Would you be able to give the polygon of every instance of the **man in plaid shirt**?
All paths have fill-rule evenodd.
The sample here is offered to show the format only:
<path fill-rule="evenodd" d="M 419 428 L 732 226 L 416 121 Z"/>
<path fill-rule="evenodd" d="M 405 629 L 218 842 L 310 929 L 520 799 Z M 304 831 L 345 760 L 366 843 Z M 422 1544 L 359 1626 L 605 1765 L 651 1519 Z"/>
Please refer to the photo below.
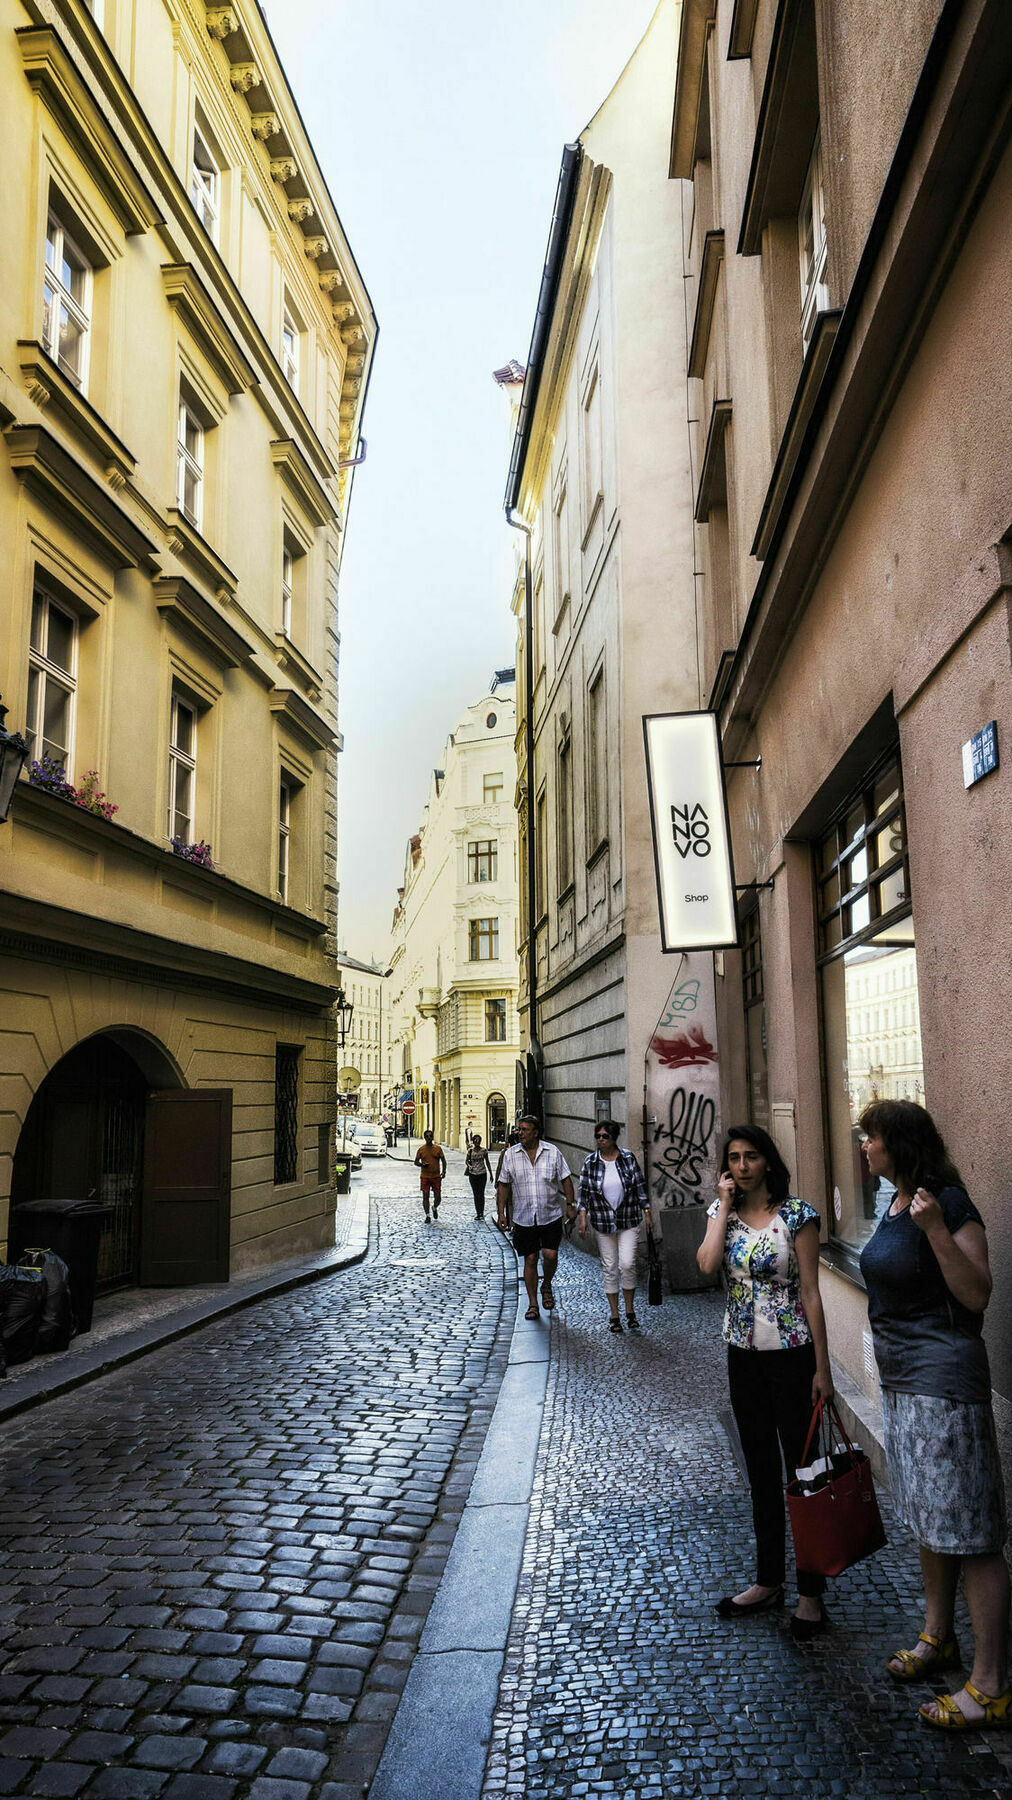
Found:
<path fill-rule="evenodd" d="M 525 1115 L 516 1123 L 520 1142 L 506 1149 L 497 1176 L 497 1205 L 499 1229 L 505 1229 L 507 1204 L 512 1196 L 513 1247 L 524 1259 L 524 1279 L 529 1301 L 526 1319 L 538 1320 L 538 1261 L 540 1253 L 543 1273 L 541 1296 L 547 1311 L 555 1306 L 552 1282 L 556 1270 L 564 1213 L 571 1218 L 576 1211 L 572 1175 L 559 1148 L 540 1139 L 540 1122 L 532 1115 Z"/>

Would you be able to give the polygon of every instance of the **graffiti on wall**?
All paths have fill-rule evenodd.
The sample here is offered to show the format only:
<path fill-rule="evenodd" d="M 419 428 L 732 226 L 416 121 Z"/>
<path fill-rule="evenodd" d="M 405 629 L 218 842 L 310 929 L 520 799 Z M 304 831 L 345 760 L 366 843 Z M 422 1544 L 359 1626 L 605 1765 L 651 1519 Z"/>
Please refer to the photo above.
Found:
<path fill-rule="evenodd" d="M 712 957 L 708 951 L 683 955 L 673 983 L 649 1043 L 645 1062 L 650 1194 L 664 1207 L 687 1207 L 708 1201 L 715 1189 L 719 1148 L 719 1076 Z"/>

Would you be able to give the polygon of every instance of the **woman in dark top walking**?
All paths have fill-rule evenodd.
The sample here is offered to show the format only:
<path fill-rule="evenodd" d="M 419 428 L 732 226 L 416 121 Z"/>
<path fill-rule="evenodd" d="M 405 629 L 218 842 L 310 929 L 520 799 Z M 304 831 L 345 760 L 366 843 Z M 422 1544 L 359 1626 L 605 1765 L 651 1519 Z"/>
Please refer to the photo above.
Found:
<path fill-rule="evenodd" d="M 925 1629 L 913 1650 L 899 1650 L 886 1664 L 896 1681 L 927 1679 L 962 1662 L 954 1634 L 955 1593 L 961 1565 L 974 1634 L 973 1675 L 955 1695 L 942 1694 L 919 1709 L 927 1724 L 951 1731 L 1012 1725 L 1012 1689 L 1006 1687 L 1009 1579 L 1002 1551 L 1007 1533 L 1003 1485 L 991 1404 L 991 1383 L 981 1324 L 992 1286 L 984 1227 L 929 1113 L 913 1101 L 876 1101 L 858 1119 L 870 1174 L 895 1186 L 895 1195 L 860 1256 L 882 1389 L 885 1444 L 894 1507 L 919 1542 L 926 1606 Z"/>

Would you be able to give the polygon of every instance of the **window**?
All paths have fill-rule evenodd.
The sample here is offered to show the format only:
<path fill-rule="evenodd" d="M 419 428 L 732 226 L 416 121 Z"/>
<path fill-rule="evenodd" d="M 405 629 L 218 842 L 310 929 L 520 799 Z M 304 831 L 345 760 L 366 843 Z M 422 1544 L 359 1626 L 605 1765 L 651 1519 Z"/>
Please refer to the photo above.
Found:
<path fill-rule="evenodd" d="M 537 799 L 536 814 L 535 847 L 535 879 L 538 921 L 544 918 L 547 910 L 547 829 L 546 825 L 547 803 L 544 790 Z"/>
<path fill-rule="evenodd" d="M 503 774 L 500 772 L 483 775 L 483 804 L 496 804 L 501 801 L 503 790 Z"/>
<path fill-rule="evenodd" d="M 554 558 L 554 616 L 557 623 L 570 591 L 567 501 L 567 481 L 563 478 L 555 501 L 553 542 Z"/>
<path fill-rule="evenodd" d="M 741 920 L 743 998 L 745 1014 L 746 1075 L 748 1091 L 749 1116 L 756 1125 L 768 1130 L 770 1123 L 767 1064 L 766 1019 L 764 995 L 761 930 L 758 906 L 754 906 Z"/>
<path fill-rule="evenodd" d="M 588 527 L 603 489 L 602 443 L 600 381 L 596 364 L 590 377 L 583 404 L 584 440 L 584 527 Z"/>
<path fill-rule="evenodd" d="M 298 326 L 290 309 L 286 306 L 283 317 L 282 340 L 282 365 L 285 377 L 293 392 L 297 392 L 298 386 L 300 351 L 300 335 Z"/>
<path fill-rule="evenodd" d="M 78 623 L 75 617 L 37 588 L 33 598 L 29 662 L 27 738 L 33 759 L 51 758 L 69 771 L 73 736 L 73 719 L 76 684 Z"/>
<path fill-rule="evenodd" d="M 798 220 L 799 253 L 801 288 L 801 318 L 803 346 L 807 350 L 819 312 L 828 309 L 828 290 L 826 285 L 827 245 L 821 163 L 821 141 L 817 135 L 803 189 Z"/>
<path fill-rule="evenodd" d="M 221 174 L 216 160 L 210 148 L 204 128 L 199 122 L 194 125 L 190 193 L 191 201 L 204 228 L 214 243 L 218 244 L 221 189 Z"/>
<path fill-rule="evenodd" d="M 855 797 L 818 846 L 816 870 L 819 932 L 819 961 L 830 1163 L 833 1186 L 833 1236 L 857 1249 L 872 1232 L 894 1191 L 886 1181 L 871 1176 L 862 1153 L 856 1120 L 866 1104 L 879 1098 L 908 1098 L 924 1104 L 916 964 L 900 764 L 894 755 Z"/>
<path fill-rule="evenodd" d="M 497 842 L 493 840 L 474 841 L 468 845 L 468 880 L 472 883 L 495 881 L 497 874 Z"/>
<path fill-rule="evenodd" d="M 298 1109 L 300 1048 L 283 1044 L 276 1044 L 274 1155 L 274 1185 L 281 1185 L 298 1180 Z"/>
<path fill-rule="evenodd" d="M 188 398 L 181 392 L 178 406 L 177 431 L 177 506 L 195 528 L 200 529 L 202 521 L 204 462 L 204 430 Z"/>
<path fill-rule="evenodd" d="M 92 268 L 55 212 L 50 211 L 47 227 L 43 301 L 43 340 L 46 351 L 77 388 L 85 391 L 92 288 Z"/>
<path fill-rule="evenodd" d="M 497 918 L 477 918 L 469 920 L 469 960 L 474 961 L 497 960 L 499 955 L 499 934 Z"/>
<path fill-rule="evenodd" d="M 560 894 L 569 888 L 573 878 L 572 760 L 571 755 L 571 743 L 568 736 L 559 748 L 557 766 L 557 815 L 558 879 Z"/>
<path fill-rule="evenodd" d="M 282 901 L 287 904 L 289 899 L 290 848 L 292 801 L 292 783 L 282 775 L 279 786 L 278 825 L 278 888 Z"/>
<path fill-rule="evenodd" d="M 287 545 L 283 548 L 282 563 L 282 629 L 284 636 L 290 638 L 292 634 L 292 623 L 294 580 L 294 557 Z"/>
<path fill-rule="evenodd" d="M 587 723 L 588 789 L 588 834 L 591 854 L 607 836 L 607 762 L 604 671 L 597 675 L 589 690 Z"/>
<path fill-rule="evenodd" d="M 168 836 L 187 845 L 194 841 L 194 814 L 196 775 L 197 715 L 195 707 L 174 691 L 171 703 L 168 803 Z"/>
<path fill-rule="evenodd" d="M 485 1037 L 487 1042 L 505 1042 L 507 1034 L 507 1003 L 505 999 L 487 999 L 485 1003 Z"/>

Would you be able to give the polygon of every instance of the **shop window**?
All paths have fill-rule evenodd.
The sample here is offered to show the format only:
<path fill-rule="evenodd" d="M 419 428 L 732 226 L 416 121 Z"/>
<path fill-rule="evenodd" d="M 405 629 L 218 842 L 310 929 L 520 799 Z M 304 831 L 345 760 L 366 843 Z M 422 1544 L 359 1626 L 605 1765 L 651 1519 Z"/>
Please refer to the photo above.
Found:
<path fill-rule="evenodd" d="M 743 998 L 745 1018 L 746 1069 L 749 1117 L 754 1124 L 769 1131 L 770 1121 L 767 1064 L 766 1015 L 764 995 L 761 927 L 758 906 L 754 906 L 741 920 L 742 967 Z"/>
<path fill-rule="evenodd" d="M 55 211 L 50 211 L 47 226 L 43 291 L 43 343 L 48 354 L 77 388 L 86 391 L 93 280 L 93 269 L 71 232 Z"/>
<path fill-rule="evenodd" d="M 497 842 L 493 840 L 479 840 L 468 844 L 468 882 L 477 883 L 495 881 L 497 874 Z"/>
<path fill-rule="evenodd" d="M 485 1006 L 485 1038 L 487 1042 L 505 1042 L 507 1034 L 507 1002 L 504 998 L 486 999 Z"/>
<path fill-rule="evenodd" d="M 894 756 L 853 799 L 817 847 L 819 958 L 827 1121 L 832 1195 L 830 1232 L 842 1244 L 858 1249 L 874 1229 L 895 1191 L 887 1181 L 871 1177 L 861 1147 L 856 1121 L 865 1105 L 877 1099 L 908 1099 L 924 1104 L 916 956 L 900 763 Z"/>
<path fill-rule="evenodd" d="M 499 931 L 497 918 L 474 918 L 469 921 L 469 960 L 474 961 L 497 960 L 499 955 Z"/>
<path fill-rule="evenodd" d="M 77 682 L 78 620 L 38 587 L 33 596 L 29 665 L 26 736 L 33 760 L 51 759 L 71 773 L 75 703 Z"/>
<path fill-rule="evenodd" d="M 274 1185 L 282 1185 L 298 1180 L 298 1132 L 300 1047 L 280 1044 L 276 1048 L 274 1154 Z"/>

